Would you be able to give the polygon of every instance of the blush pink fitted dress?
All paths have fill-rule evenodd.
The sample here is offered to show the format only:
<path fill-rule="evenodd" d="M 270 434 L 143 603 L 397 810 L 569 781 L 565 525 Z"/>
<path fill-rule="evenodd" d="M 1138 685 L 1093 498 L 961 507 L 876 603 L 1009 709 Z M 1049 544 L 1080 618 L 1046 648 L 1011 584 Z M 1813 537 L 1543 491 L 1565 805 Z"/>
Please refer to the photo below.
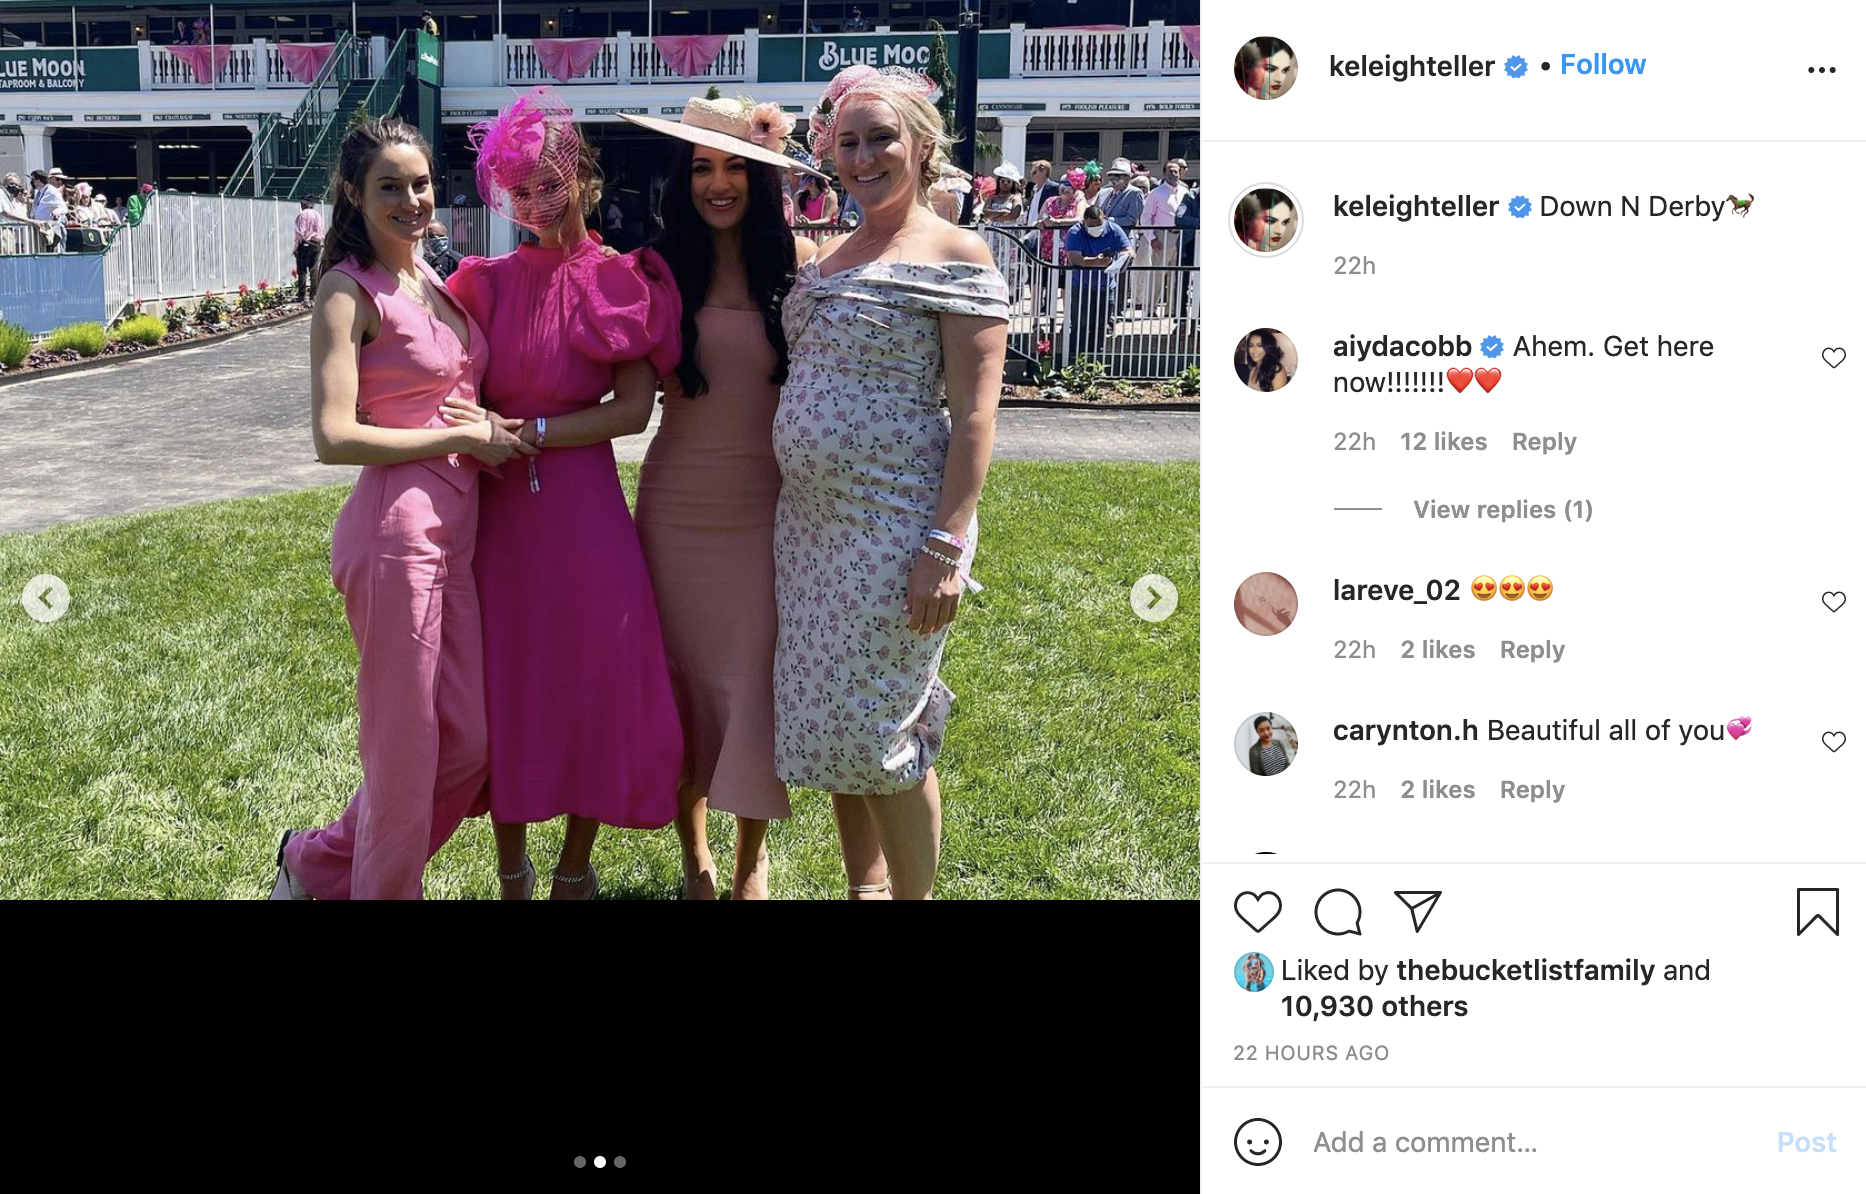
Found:
<path fill-rule="evenodd" d="M 661 375 L 679 360 L 680 297 L 669 267 L 650 253 L 605 257 L 594 236 L 567 251 L 529 244 L 496 259 L 466 258 L 447 285 L 486 330 L 494 349 L 482 389 L 482 405 L 506 417 L 547 417 L 546 448 L 535 460 L 538 489 L 533 492 L 524 458 L 504 465 L 505 482 L 482 487 L 475 570 L 484 619 L 492 817 L 502 823 L 539 822 L 569 813 L 626 828 L 659 828 L 675 816 L 683 746 L 654 596 L 609 441 L 577 447 L 551 447 L 549 419 L 597 405 L 611 390 L 613 365 L 646 357 Z"/>
<path fill-rule="evenodd" d="M 365 467 L 336 521 L 332 539 L 332 579 L 341 594 L 359 655 L 357 693 L 363 782 L 336 823 L 292 836 L 284 854 L 289 869 L 317 899 L 420 898 L 423 867 L 467 816 L 484 814 L 488 771 L 480 613 L 473 571 L 482 467 L 475 457 L 460 455 Z M 351 277 L 376 304 L 381 330 L 358 352 L 358 420 L 385 428 L 441 428 L 441 401 L 454 393 L 474 400 L 487 367 L 485 336 L 469 314 L 467 342 L 403 291 L 388 271 L 347 260 L 333 268 Z M 419 263 L 437 290 L 443 284 L 424 263 Z"/>
<path fill-rule="evenodd" d="M 637 519 L 659 605 L 674 685 L 687 745 L 684 775 L 713 809 L 766 821 L 791 815 L 786 786 L 777 776 L 774 760 L 773 666 L 778 631 L 773 538 L 781 479 L 771 440 L 780 387 L 770 380 L 778 360 L 760 312 L 707 306 L 698 310 L 696 362 L 709 387 L 705 394 L 690 398 L 676 391 L 664 400 L 661 421 L 642 467 Z"/>

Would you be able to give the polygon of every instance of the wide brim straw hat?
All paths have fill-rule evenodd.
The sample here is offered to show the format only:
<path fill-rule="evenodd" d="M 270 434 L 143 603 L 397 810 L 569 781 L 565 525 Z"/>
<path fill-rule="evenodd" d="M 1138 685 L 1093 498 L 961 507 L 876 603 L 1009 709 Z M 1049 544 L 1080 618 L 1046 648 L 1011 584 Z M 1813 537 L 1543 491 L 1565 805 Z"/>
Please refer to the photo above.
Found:
<path fill-rule="evenodd" d="M 753 105 L 748 100 L 689 98 L 679 122 L 629 114 L 619 114 L 620 119 L 646 129 L 721 152 L 785 169 L 800 170 L 828 180 L 827 176 L 782 149 L 796 118 L 773 104 Z M 762 136 L 768 144 L 750 139 L 755 135 Z"/>

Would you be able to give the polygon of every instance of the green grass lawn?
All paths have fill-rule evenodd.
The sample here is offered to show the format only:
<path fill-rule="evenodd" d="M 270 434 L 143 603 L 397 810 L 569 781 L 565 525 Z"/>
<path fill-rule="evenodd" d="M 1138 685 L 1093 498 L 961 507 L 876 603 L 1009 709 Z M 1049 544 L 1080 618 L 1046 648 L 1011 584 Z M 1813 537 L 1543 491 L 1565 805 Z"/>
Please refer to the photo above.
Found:
<path fill-rule="evenodd" d="M 260 898 L 269 888 L 278 833 L 332 820 L 361 779 L 355 748 L 354 649 L 328 570 L 330 531 L 347 486 L 94 521 L 0 540 L 0 789 L 0 897 Z M 1198 465 L 1000 463 L 993 467 L 982 510 L 978 575 L 987 592 L 967 599 L 948 641 L 942 675 L 959 695 L 940 762 L 945 830 L 939 893 L 943 898 L 1194 898 L 1197 888 Z M 845 884 L 827 797 L 794 792 L 795 817 L 771 827 L 773 898 L 842 898 Z M 605 829 L 595 851 L 607 898 L 673 898 L 681 870 L 673 828 L 653 833 Z M 428 868 L 429 897 L 496 898 L 490 825 L 468 822 Z M 73 594 L 68 614 L 49 626 L 29 621 L 16 600 L 27 579 L 40 572 L 61 576 Z M 1127 606 L 1132 581 L 1151 571 L 1176 580 L 1180 610 L 1163 624 L 1138 621 Z M 714 813 L 711 828 L 722 877 L 731 875 L 731 818 Z M 555 854 L 559 824 L 534 831 L 533 855 L 543 869 Z M 621 471 L 632 502 L 636 466 Z"/>

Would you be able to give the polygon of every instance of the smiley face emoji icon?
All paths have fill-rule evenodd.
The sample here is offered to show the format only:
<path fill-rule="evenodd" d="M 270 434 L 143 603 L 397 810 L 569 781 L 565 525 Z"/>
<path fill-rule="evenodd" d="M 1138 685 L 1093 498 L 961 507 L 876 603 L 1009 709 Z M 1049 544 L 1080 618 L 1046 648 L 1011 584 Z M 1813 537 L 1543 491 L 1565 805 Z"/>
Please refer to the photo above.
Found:
<path fill-rule="evenodd" d="M 1488 601 L 1495 596 L 1498 586 L 1494 579 L 1487 575 L 1480 575 L 1471 583 L 1471 593 L 1478 601 Z"/>
<path fill-rule="evenodd" d="M 1234 1138 L 1234 1147 L 1241 1159 L 1251 1166 L 1262 1166 L 1271 1163 L 1279 1155 L 1282 1144 L 1280 1131 L 1273 1122 L 1261 1118 L 1253 1118 L 1240 1126 Z"/>
<path fill-rule="evenodd" d="M 1503 598 L 1508 601 L 1517 601 L 1524 595 L 1525 587 L 1521 577 L 1510 575 L 1503 578 L 1499 586 L 1500 592 Z"/>
<path fill-rule="evenodd" d="M 1527 587 L 1529 595 L 1533 600 L 1540 601 L 1547 600 L 1552 594 L 1552 582 L 1545 576 L 1539 575 L 1531 578 Z"/>

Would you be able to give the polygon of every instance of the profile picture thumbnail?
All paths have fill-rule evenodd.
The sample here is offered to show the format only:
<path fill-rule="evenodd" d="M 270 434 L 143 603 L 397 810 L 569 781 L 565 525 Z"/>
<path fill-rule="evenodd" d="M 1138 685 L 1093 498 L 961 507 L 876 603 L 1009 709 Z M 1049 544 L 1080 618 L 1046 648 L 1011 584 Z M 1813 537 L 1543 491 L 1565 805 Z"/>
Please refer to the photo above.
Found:
<path fill-rule="evenodd" d="M 1253 187 L 1239 200 L 1234 212 L 1234 232 L 1250 252 L 1272 255 L 1285 250 L 1293 244 L 1300 232 L 1300 211 L 1296 200 L 1284 190 L 1269 186 Z"/>
<path fill-rule="evenodd" d="M 1252 775 L 1271 776 L 1279 774 L 1293 766 L 1298 748 L 1297 734 L 1292 724 L 1281 715 L 1271 712 L 1253 714 L 1239 728 L 1234 739 L 1234 751 Z"/>
<path fill-rule="evenodd" d="M 1258 328 L 1251 331 L 1241 338 L 1234 353 L 1234 366 L 1241 381 L 1250 389 L 1265 392 L 1280 390 L 1294 378 L 1297 362 L 1295 347 L 1289 337 L 1278 329 Z"/>
<path fill-rule="evenodd" d="M 1267 100 L 1278 99 L 1288 94 L 1296 80 L 1298 65 L 1294 49 L 1280 39 L 1273 37 L 1258 37 L 1246 42 L 1239 50 L 1234 60 L 1234 73 L 1239 85 L 1250 98 Z"/>
<path fill-rule="evenodd" d="M 1248 992 L 1261 992 L 1274 980 L 1274 967 L 1267 955 L 1257 952 L 1251 952 L 1240 957 L 1234 967 L 1234 976 L 1241 987 Z"/>
<path fill-rule="evenodd" d="M 1259 572 L 1248 577 L 1238 588 L 1234 597 L 1234 613 L 1245 629 L 1262 636 L 1276 635 L 1287 629 L 1294 622 L 1298 609 L 1297 593 L 1294 585 L 1282 576 L 1272 572 Z"/>

